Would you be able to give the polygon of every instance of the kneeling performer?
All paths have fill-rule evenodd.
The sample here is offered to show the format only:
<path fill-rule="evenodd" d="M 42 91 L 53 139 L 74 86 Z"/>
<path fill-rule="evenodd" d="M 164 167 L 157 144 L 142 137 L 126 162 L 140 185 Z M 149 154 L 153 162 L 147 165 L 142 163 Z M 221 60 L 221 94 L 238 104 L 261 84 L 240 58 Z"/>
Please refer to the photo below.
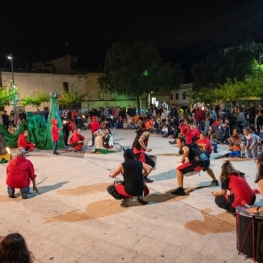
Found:
<path fill-rule="evenodd" d="M 114 184 L 108 187 L 108 193 L 118 200 L 122 200 L 121 206 L 125 207 L 129 205 L 132 200 L 137 197 L 137 200 L 142 204 L 144 204 L 143 197 L 144 196 L 148 195 L 149 191 L 148 187 L 144 184 L 143 176 L 147 176 L 152 170 L 151 166 L 134 159 L 134 152 L 130 149 L 126 149 L 124 152 L 124 157 L 125 161 L 121 164 L 113 171 L 108 175 L 112 178 L 115 178 L 119 174 L 123 174 L 124 181 L 115 180 Z"/>

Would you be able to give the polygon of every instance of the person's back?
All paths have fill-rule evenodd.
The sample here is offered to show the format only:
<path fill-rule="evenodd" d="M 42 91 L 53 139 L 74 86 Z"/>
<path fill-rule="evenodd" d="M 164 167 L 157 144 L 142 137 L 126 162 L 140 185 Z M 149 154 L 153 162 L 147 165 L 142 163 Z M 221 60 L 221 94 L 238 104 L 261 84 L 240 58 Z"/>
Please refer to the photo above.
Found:
<path fill-rule="evenodd" d="M 143 168 L 142 164 L 143 163 L 139 161 L 134 159 L 130 159 L 122 163 L 122 165 L 124 169 L 124 188 L 127 193 L 132 196 L 137 196 L 141 194 L 143 190 L 144 185 L 142 173 Z"/>
<path fill-rule="evenodd" d="M 233 207 L 236 207 L 241 205 L 242 201 L 244 201 L 248 204 L 250 204 L 254 196 L 254 192 L 248 184 L 246 180 L 243 176 L 245 175 L 241 173 L 242 176 L 241 177 L 238 173 L 234 173 L 230 175 L 230 179 L 229 182 L 228 187 L 232 195 L 233 193 L 234 197 L 234 201 L 232 204 Z"/>

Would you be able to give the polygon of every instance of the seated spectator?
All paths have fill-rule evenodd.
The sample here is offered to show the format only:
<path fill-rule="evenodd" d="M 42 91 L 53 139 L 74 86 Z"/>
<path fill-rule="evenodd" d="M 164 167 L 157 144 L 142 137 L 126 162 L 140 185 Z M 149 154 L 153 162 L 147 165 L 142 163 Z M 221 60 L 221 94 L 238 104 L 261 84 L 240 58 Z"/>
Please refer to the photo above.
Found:
<path fill-rule="evenodd" d="M 206 136 L 205 138 L 205 134 L 203 131 L 200 135 L 200 137 L 197 141 L 196 139 L 196 144 L 208 155 L 210 155 L 212 151 L 212 147 L 210 141 Z"/>
<path fill-rule="evenodd" d="M 208 137 L 210 138 L 210 142 L 213 148 L 213 151 L 211 152 L 218 153 L 217 148 L 217 144 L 218 142 L 216 138 L 216 134 L 214 133 L 213 133 Z"/>
<path fill-rule="evenodd" d="M 24 133 L 19 135 L 17 145 L 18 143 L 18 147 L 24 148 L 27 151 L 33 151 L 35 147 L 35 144 L 32 143 L 27 141 L 26 137 L 28 136 L 28 131 L 26 130 L 25 129 Z"/>
<path fill-rule="evenodd" d="M 245 155 L 244 142 L 244 136 L 239 133 L 239 129 L 235 129 L 233 130 L 233 134 L 232 136 L 228 138 L 229 146 L 230 148 L 231 146 L 231 151 L 229 155 L 229 157 L 241 157 L 241 151 L 243 156 Z M 243 151 L 242 151 L 242 147 L 243 147 Z"/>
<path fill-rule="evenodd" d="M 162 128 L 161 132 L 162 136 L 163 137 L 167 138 L 168 136 L 168 129 L 167 125 L 163 125 Z"/>
<path fill-rule="evenodd" d="M 256 199 L 255 193 L 248 184 L 244 176 L 245 174 L 235 169 L 232 165 L 228 159 L 222 166 L 222 170 L 221 173 L 220 178 L 222 190 L 218 192 L 212 192 L 212 194 L 215 198 L 215 202 L 219 207 L 224 209 L 231 213 L 235 214 L 236 207 L 241 206 L 243 202 L 250 205 L 253 205 Z M 227 190 L 229 190 L 231 194 L 227 195 Z"/>
<path fill-rule="evenodd" d="M 128 127 L 128 123 L 126 117 L 123 122 L 123 129 L 127 129 Z"/>
<path fill-rule="evenodd" d="M 120 116 L 119 115 L 117 122 L 117 128 L 119 129 L 123 129 L 123 125 L 124 121 L 122 117 Z"/>
<path fill-rule="evenodd" d="M 84 142 L 87 142 L 88 140 L 89 139 L 85 137 L 80 134 L 81 132 L 82 131 L 78 128 L 76 132 L 73 133 L 70 139 L 70 145 L 73 149 L 74 152 L 79 151 L 82 149 Z"/>
<path fill-rule="evenodd" d="M 26 243 L 22 235 L 18 233 L 11 233 L 4 237 L 0 237 L 0 262 L 3 263 L 31 263 L 34 261 L 34 257 L 32 253 L 28 250 Z"/>
<path fill-rule="evenodd" d="M 16 152 L 17 156 L 9 162 L 9 163 L 6 169 L 6 175 L 7 173 L 6 181 L 8 193 L 10 198 L 15 198 L 15 188 L 21 189 L 20 190 L 23 199 L 27 199 L 28 197 L 27 195 L 30 191 L 30 180 L 32 181 L 33 185 L 33 191 L 39 192 L 36 186 L 36 179 L 35 181 L 36 176 L 34 171 L 34 167 L 31 161 L 27 160 L 26 157 L 26 150 L 23 148 L 18 148 Z"/>

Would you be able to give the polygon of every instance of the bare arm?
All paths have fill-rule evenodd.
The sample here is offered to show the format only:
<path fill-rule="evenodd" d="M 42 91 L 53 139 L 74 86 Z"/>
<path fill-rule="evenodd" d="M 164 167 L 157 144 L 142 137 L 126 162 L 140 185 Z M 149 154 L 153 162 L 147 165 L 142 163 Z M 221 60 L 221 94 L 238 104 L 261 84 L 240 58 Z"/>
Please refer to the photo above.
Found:
<path fill-rule="evenodd" d="M 226 195 L 227 191 L 226 189 L 221 189 L 221 191 L 217 192 L 212 192 L 212 195 L 216 197 L 216 196 L 221 195 Z"/>
<path fill-rule="evenodd" d="M 123 166 L 121 165 L 119 165 L 115 170 L 110 173 L 109 177 L 114 178 L 121 173 L 123 176 Z"/>
<path fill-rule="evenodd" d="M 186 157 L 188 157 L 189 152 L 189 148 L 187 146 L 183 146 L 182 148 L 183 152 L 183 155 L 181 161 L 183 164 L 185 161 Z"/>
<path fill-rule="evenodd" d="M 149 137 L 149 132 L 144 132 L 140 137 L 138 141 L 141 146 L 144 150 L 148 152 L 152 151 L 152 149 L 150 148 L 146 148 L 148 147 L 144 144 L 144 140 L 148 137 Z"/>

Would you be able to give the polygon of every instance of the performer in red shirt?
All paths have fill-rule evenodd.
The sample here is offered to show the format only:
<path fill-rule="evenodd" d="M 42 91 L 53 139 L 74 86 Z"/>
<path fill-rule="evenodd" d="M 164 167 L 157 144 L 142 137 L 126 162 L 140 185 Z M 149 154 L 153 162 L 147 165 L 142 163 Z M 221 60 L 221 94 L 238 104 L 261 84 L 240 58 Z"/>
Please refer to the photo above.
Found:
<path fill-rule="evenodd" d="M 23 132 L 24 133 L 19 135 L 17 145 L 18 143 L 18 147 L 22 147 L 23 148 L 27 151 L 33 151 L 35 147 L 35 144 L 32 143 L 27 141 L 26 137 L 28 136 L 28 131 L 26 130 Z"/>
<path fill-rule="evenodd" d="M 95 146 L 94 145 L 95 137 L 94 133 L 99 129 L 100 129 L 100 126 L 96 116 L 92 116 L 92 121 L 89 125 L 91 130 L 92 136 L 92 143 L 91 147 Z"/>
<path fill-rule="evenodd" d="M 221 184 L 222 190 L 218 192 L 212 192 L 212 194 L 215 198 L 215 202 L 219 207 L 224 209 L 229 212 L 234 214 L 237 206 L 241 206 L 243 202 L 249 205 L 253 205 L 256 199 L 255 193 L 248 184 L 244 176 L 244 173 L 234 169 L 234 168 L 228 159 L 222 166 L 222 169 L 220 177 Z M 229 190 L 231 194 L 227 194 L 227 190 Z"/>
<path fill-rule="evenodd" d="M 36 176 L 34 172 L 34 167 L 31 161 L 27 160 L 26 157 L 26 150 L 23 148 L 18 148 L 16 152 L 17 156 L 13 159 L 10 162 L 6 169 L 6 183 L 8 187 L 8 193 L 10 198 L 15 198 L 15 188 L 19 188 L 23 199 L 27 199 L 27 194 L 29 193 L 30 189 L 30 180 L 32 181 L 33 185 L 33 191 L 39 192 L 36 186 L 36 182 L 35 180 Z"/>
<path fill-rule="evenodd" d="M 200 135 L 200 139 L 197 140 L 196 143 L 198 145 L 203 148 L 204 148 L 203 151 L 207 153 L 211 154 L 212 150 L 212 147 L 210 141 L 207 137 L 205 137 L 204 133 L 201 133 Z"/>
<path fill-rule="evenodd" d="M 57 127 L 58 121 L 57 119 L 52 119 L 52 130 L 51 128 L 52 135 L 52 139 L 54 147 L 53 148 L 53 154 L 55 155 L 59 155 L 59 153 L 57 152 L 59 137 L 59 132 L 63 129 Z"/>
<path fill-rule="evenodd" d="M 74 152 L 79 151 L 81 150 L 84 143 L 88 141 L 88 138 L 85 137 L 80 134 L 81 132 L 80 128 L 79 130 L 78 128 L 77 131 L 73 133 L 70 139 L 70 146 L 72 147 Z"/>

